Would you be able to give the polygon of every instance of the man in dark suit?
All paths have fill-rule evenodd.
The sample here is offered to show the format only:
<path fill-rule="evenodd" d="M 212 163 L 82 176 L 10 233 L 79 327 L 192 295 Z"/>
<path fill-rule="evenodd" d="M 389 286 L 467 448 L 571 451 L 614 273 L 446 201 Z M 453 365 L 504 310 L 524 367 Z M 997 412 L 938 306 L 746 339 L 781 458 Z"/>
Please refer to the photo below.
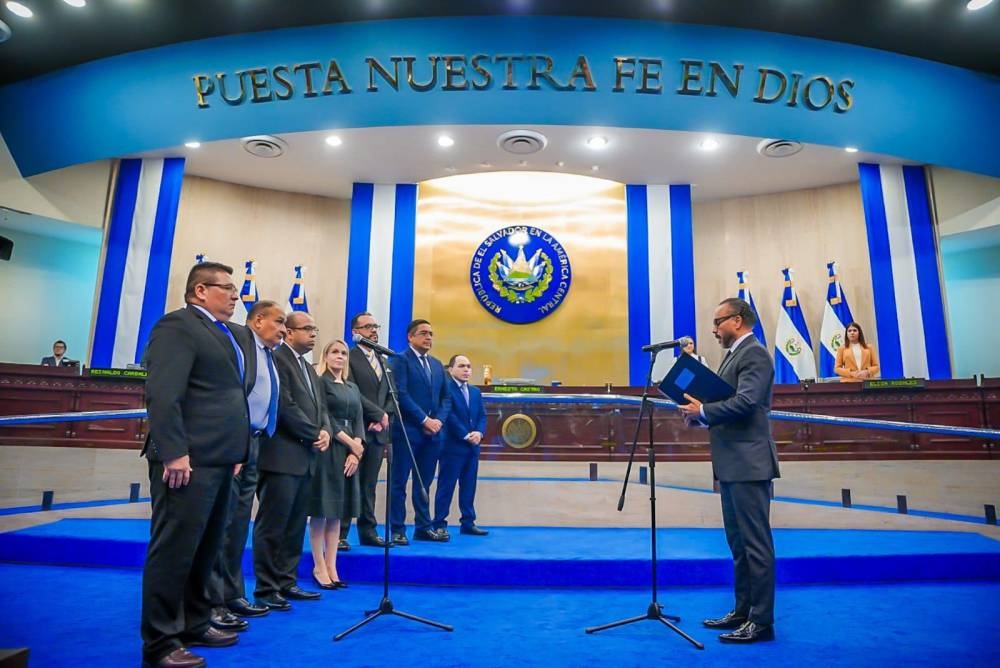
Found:
<path fill-rule="evenodd" d="M 230 266 L 208 262 L 195 265 L 189 273 L 185 291 L 186 307 L 163 316 L 152 329 L 144 361 L 149 372 L 145 387 L 149 429 L 143 452 L 148 460 L 152 511 L 150 538 L 143 574 L 141 625 L 144 665 L 171 668 L 204 666 L 204 659 L 186 650 L 192 646 L 223 647 L 237 642 L 237 635 L 216 629 L 209 624 L 212 606 L 208 594 L 212 569 L 221 548 L 230 500 L 230 481 L 237 465 L 247 460 L 250 441 L 250 420 L 244 383 L 245 359 L 227 323 L 232 314 L 237 297 Z"/>
<path fill-rule="evenodd" d="M 250 414 L 251 433 L 250 450 L 247 461 L 232 479 L 230 509 L 222 552 L 215 565 L 212 594 L 214 608 L 211 625 L 229 631 L 244 631 L 250 626 L 242 617 L 263 616 L 269 612 L 267 607 L 254 605 L 247 600 L 242 568 L 242 561 L 249 529 L 252 506 L 258 478 L 259 439 L 263 436 L 272 436 L 276 430 L 280 388 L 272 351 L 281 344 L 286 333 L 284 311 L 276 301 L 260 300 L 252 307 L 247 316 L 247 326 L 231 325 L 243 351 L 246 364 L 245 383 Z"/>
<path fill-rule="evenodd" d="M 365 447 L 358 471 L 361 493 L 361 515 L 356 519 L 360 544 L 384 548 L 385 541 L 377 532 L 377 520 L 375 516 L 375 492 L 386 445 L 391 442 L 390 417 L 394 412 L 387 378 L 377 354 L 366 346 L 360 344 L 351 348 L 349 360 L 349 376 L 360 390 L 364 422 L 366 426 Z M 378 344 L 380 327 L 371 313 L 364 312 L 353 316 L 351 323 L 352 332 Z M 348 520 L 342 523 L 340 549 L 350 549 L 346 539 L 351 525 Z"/>
<path fill-rule="evenodd" d="M 771 484 L 779 475 L 777 455 L 768 416 L 771 405 L 774 374 L 773 362 L 767 351 L 752 334 L 756 316 L 746 301 L 730 298 L 721 302 L 714 312 L 713 334 L 728 352 L 719 369 L 719 375 L 737 390 L 733 396 L 721 401 L 704 404 L 686 394 L 691 403 L 678 407 L 687 423 L 702 422 L 709 427 L 713 472 L 720 485 L 724 526 L 734 562 L 735 588 L 735 608 L 721 618 L 704 620 L 703 624 L 710 628 L 732 630 L 719 636 L 723 642 L 746 643 L 774 639 L 775 557 L 769 517 Z"/>
<path fill-rule="evenodd" d="M 446 384 L 444 368 L 440 361 L 429 354 L 433 340 L 433 331 L 429 321 L 417 318 L 407 325 L 408 349 L 393 359 L 392 366 L 402 416 L 392 424 L 392 448 L 391 528 L 394 544 L 408 545 L 405 529 L 406 505 L 406 485 L 414 464 L 428 490 L 433 479 L 440 453 L 442 428 L 451 408 L 450 392 Z M 415 519 L 414 540 L 441 542 L 448 540 L 446 535 L 440 534 L 433 529 L 428 499 L 422 494 L 415 475 L 411 490 Z M 405 443 L 407 436 L 413 451 L 413 459 Z"/>
<path fill-rule="evenodd" d="M 56 340 L 52 346 L 53 356 L 44 356 L 41 361 L 41 366 L 64 366 L 71 362 L 76 366 L 76 362 L 64 356 L 67 350 L 67 346 L 65 342 L 61 340 Z"/>
<path fill-rule="evenodd" d="M 297 585 L 297 568 L 302 552 L 306 523 L 305 509 L 311 476 L 315 468 L 316 453 L 329 447 L 331 429 L 326 411 L 323 387 L 311 364 L 302 357 L 314 348 L 319 331 L 312 317 L 304 312 L 291 312 L 286 319 L 287 334 L 284 343 L 273 353 L 281 388 L 278 410 L 278 426 L 273 436 L 261 438 L 257 494 L 259 505 L 253 532 L 253 553 L 256 582 L 255 594 L 256 602 L 273 610 L 285 611 L 291 608 L 288 599 L 311 600 L 320 598 L 320 593 L 303 590 Z"/>
<path fill-rule="evenodd" d="M 472 368 L 470 360 L 462 355 L 455 355 L 450 359 L 447 368 L 451 377 L 446 383 L 451 394 L 452 407 L 445 422 L 443 445 L 439 466 L 437 489 L 435 497 L 433 526 L 438 533 L 447 535 L 447 521 L 456 483 L 459 487 L 460 533 L 485 537 L 489 532 L 475 525 L 476 516 L 474 500 L 477 482 L 480 445 L 486 429 L 486 414 L 480 390 L 469 384 Z"/>

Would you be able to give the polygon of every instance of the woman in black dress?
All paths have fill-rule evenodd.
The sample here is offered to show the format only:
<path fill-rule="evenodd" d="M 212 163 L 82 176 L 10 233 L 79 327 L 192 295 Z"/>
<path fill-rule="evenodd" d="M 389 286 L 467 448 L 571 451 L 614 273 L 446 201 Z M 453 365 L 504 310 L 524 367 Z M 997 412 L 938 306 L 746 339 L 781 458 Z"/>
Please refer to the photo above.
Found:
<path fill-rule="evenodd" d="M 360 393 L 356 385 L 348 380 L 348 346 L 341 340 L 335 340 L 325 347 L 318 368 L 324 390 L 327 408 L 333 432 L 330 446 L 326 451 L 319 453 L 316 471 L 312 479 L 307 511 L 310 516 L 309 528 L 310 544 L 314 565 L 313 576 L 318 585 L 326 590 L 347 586 L 339 578 L 336 561 L 341 519 L 348 521 L 359 514 L 360 492 L 356 473 L 363 450 L 363 421 Z"/>

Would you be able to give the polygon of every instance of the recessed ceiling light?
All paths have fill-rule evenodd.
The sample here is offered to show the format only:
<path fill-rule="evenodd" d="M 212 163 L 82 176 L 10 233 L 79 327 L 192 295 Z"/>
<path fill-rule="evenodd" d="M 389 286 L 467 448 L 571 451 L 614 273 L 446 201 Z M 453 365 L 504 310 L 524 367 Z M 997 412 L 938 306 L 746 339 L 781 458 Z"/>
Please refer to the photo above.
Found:
<path fill-rule="evenodd" d="M 86 0 L 62 0 L 67 4 L 73 7 L 80 8 L 84 7 L 86 4 Z"/>
<path fill-rule="evenodd" d="M 341 146 L 343 142 L 341 138 L 337 135 L 330 135 L 325 138 L 326 144 L 332 147 L 337 147 Z"/>
<path fill-rule="evenodd" d="M 597 165 L 593 165 L 591 168 L 591 171 L 597 172 L 601 168 Z"/>
<path fill-rule="evenodd" d="M 596 150 L 600 150 L 606 148 L 609 142 L 607 138 L 602 136 L 593 136 L 587 139 L 586 144 L 589 148 Z"/>
<path fill-rule="evenodd" d="M 556 165 L 559 167 L 564 167 L 565 165 L 565 161 L 561 161 L 561 160 L 556 163 Z"/>
<path fill-rule="evenodd" d="M 185 147 L 192 149 L 196 149 L 200 147 L 201 143 L 197 141 L 189 141 L 184 144 Z"/>
<path fill-rule="evenodd" d="M 859 149 L 853 146 L 849 146 L 844 148 L 844 150 L 849 153 L 857 153 Z"/>
<path fill-rule="evenodd" d="M 719 148 L 720 144 L 717 140 L 711 137 L 708 137 L 701 140 L 698 145 L 699 149 L 706 151 L 713 151 Z"/>
<path fill-rule="evenodd" d="M 455 142 L 450 136 L 446 135 L 440 135 L 437 140 L 437 142 L 440 147 L 447 148 L 453 146 Z"/>
<path fill-rule="evenodd" d="M 25 18 L 31 18 L 33 14 L 32 10 L 19 2 L 9 1 L 6 2 L 6 6 L 11 12 L 20 17 Z"/>
<path fill-rule="evenodd" d="M 493 165 L 489 162 L 485 161 L 480 163 L 480 166 L 484 168 L 488 168 L 492 166 Z"/>
<path fill-rule="evenodd" d="M 994 0 L 970 0 L 966 6 L 968 10 L 973 11 L 983 8 L 990 4 Z"/>
<path fill-rule="evenodd" d="M 455 166 L 451 165 L 449 165 L 445 167 L 445 171 L 450 172 L 448 173 L 453 173 L 457 171 Z"/>
<path fill-rule="evenodd" d="M 518 165 L 523 167 L 528 165 L 526 164 L 528 164 L 526 160 L 520 160 L 519 162 L 518 160 Z"/>

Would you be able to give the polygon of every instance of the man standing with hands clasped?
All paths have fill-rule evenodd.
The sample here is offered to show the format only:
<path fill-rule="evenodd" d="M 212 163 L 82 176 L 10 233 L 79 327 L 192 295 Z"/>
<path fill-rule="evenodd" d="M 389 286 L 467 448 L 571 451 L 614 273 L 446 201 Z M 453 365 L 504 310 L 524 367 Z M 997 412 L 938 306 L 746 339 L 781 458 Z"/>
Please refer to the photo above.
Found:
<path fill-rule="evenodd" d="M 480 390 L 468 383 L 472 369 L 471 361 L 465 355 L 455 355 L 450 360 L 447 367 L 451 378 L 447 383 L 451 392 L 452 408 L 445 422 L 443 446 L 440 459 L 438 481 L 434 507 L 434 529 L 440 534 L 447 535 L 447 521 L 456 483 L 459 487 L 460 533 L 469 535 L 484 536 L 489 533 L 475 524 L 476 517 L 474 502 L 477 483 L 480 447 L 486 428 L 486 414 Z"/>
<path fill-rule="evenodd" d="M 737 390 L 734 395 L 721 401 L 703 404 L 689 395 L 684 396 L 691 402 L 678 407 L 688 426 L 701 422 L 709 427 L 713 471 L 720 484 L 724 527 L 734 563 L 735 581 L 735 604 L 733 610 L 722 617 L 702 621 L 706 627 L 731 631 L 720 635 L 721 642 L 750 643 L 774 639 L 775 557 L 769 517 L 771 481 L 779 476 L 777 455 L 768 417 L 771 404 L 774 375 L 774 365 L 767 351 L 751 333 L 757 317 L 746 301 L 730 297 L 721 302 L 714 312 L 713 334 L 728 351 L 719 369 L 719 375 Z"/>

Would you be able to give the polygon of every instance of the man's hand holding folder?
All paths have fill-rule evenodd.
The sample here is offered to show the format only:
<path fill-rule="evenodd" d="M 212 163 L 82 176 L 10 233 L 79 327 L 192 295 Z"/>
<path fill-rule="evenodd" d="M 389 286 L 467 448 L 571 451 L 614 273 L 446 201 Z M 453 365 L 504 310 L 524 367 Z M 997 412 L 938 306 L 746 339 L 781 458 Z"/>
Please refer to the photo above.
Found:
<path fill-rule="evenodd" d="M 702 419 L 701 412 L 702 402 L 686 393 L 682 396 L 690 402 L 686 404 L 678 404 L 678 409 L 682 416 L 687 427 L 697 427 L 704 428 L 708 426 Z"/>
<path fill-rule="evenodd" d="M 675 360 L 674 364 L 659 385 L 659 390 L 674 401 L 683 417 L 687 426 L 709 426 L 701 419 L 701 408 L 703 403 L 719 401 L 735 395 L 735 389 L 729 384 L 691 355 L 682 354 Z"/>

